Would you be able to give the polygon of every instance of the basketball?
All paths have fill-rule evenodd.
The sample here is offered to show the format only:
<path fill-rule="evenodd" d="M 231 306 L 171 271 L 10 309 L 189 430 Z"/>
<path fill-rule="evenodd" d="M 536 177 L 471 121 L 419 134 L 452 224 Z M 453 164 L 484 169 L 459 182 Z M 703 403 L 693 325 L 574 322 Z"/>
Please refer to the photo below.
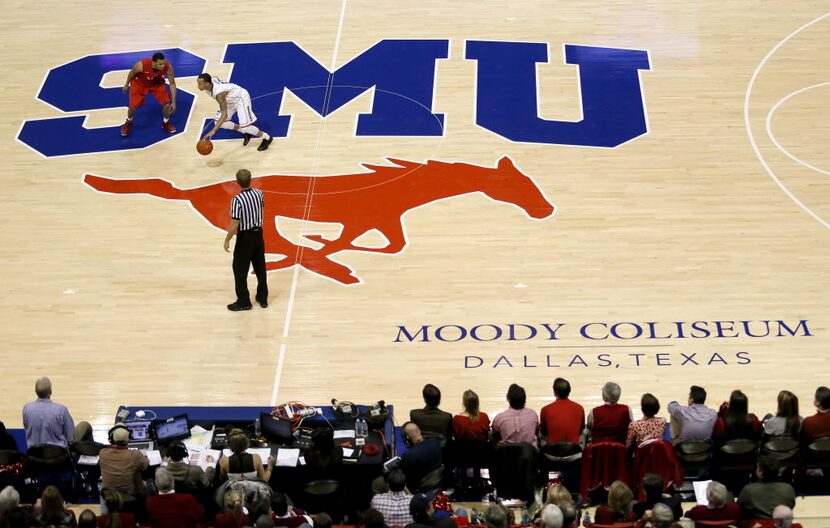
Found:
<path fill-rule="evenodd" d="M 213 145 L 211 141 L 207 139 L 203 139 L 197 142 L 197 151 L 202 155 L 207 155 L 211 153 L 213 149 Z"/>

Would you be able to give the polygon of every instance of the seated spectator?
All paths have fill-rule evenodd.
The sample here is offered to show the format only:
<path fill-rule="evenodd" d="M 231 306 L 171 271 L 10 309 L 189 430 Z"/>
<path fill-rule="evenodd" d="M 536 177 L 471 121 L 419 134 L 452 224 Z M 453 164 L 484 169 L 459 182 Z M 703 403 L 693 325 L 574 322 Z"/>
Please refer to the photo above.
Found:
<path fill-rule="evenodd" d="M 272 519 L 275 526 L 283 526 L 289 528 L 296 528 L 304 524 L 312 524 L 317 522 L 307 515 L 301 510 L 291 505 L 287 496 L 283 493 L 279 491 L 273 491 L 270 502 Z M 332 522 L 329 516 L 329 525 Z"/>
<path fill-rule="evenodd" d="M 452 418 L 452 437 L 457 440 L 468 440 L 487 441 L 489 436 L 490 424 L 490 420 L 487 414 L 479 410 L 479 397 L 473 390 L 466 390 L 463 395 L 462 400 L 464 411 Z"/>
<path fill-rule="evenodd" d="M 15 439 L 12 435 L 8 433 L 5 426 L 3 422 L 0 421 L 0 450 L 5 450 L 18 451 L 18 447 Z"/>
<path fill-rule="evenodd" d="M 584 409 L 580 404 L 568 399 L 571 389 L 569 382 L 563 378 L 555 378 L 552 388 L 555 396 L 554 401 L 542 408 L 540 415 L 540 430 L 543 440 L 548 443 L 557 442 L 565 442 L 580 443 L 580 436 L 585 426 L 585 414 Z"/>
<path fill-rule="evenodd" d="M 151 528 L 194 528 L 203 520 L 204 514 L 203 508 L 192 495 L 175 493 L 173 476 L 165 469 L 161 468 L 156 471 L 155 482 L 159 494 L 148 498 L 146 504 Z"/>
<path fill-rule="evenodd" d="M 676 400 L 668 404 L 668 411 L 672 418 L 673 438 L 675 442 L 690 440 L 710 440 L 717 417 L 716 411 L 705 406 L 706 390 L 694 384 L 690 389 L 688 401 L 688 406 L 681 406 Z"/>
<path fill-rule="evenodd" d="M 149 460 L 141 451 L 128 449 L 129 437 L 129 430 L 122 426 L 111 429 L 111 447 L 102 449 L 99 454 L 99 462 L 102 479 L 102 489 L 113 489 L 125 496 L 125 500 L 142 500 L 146 495 L 146 489 L 141 476 L 141 472 L 149 467 Z"/>
<path fill-rule="evenodd" d="M 617 403 L 622 393 L 619 385 L 613 382 L 607 382 L 603 387 L 601 394 L 604 404 L 594 408 L 589 412 L 586 423 L 589 442 L 614 442 L 625 444 L 629 425 L 633 419 L 630 408 L 626 405 Z"/>
<path fill-rule="evenodd" d="M 485 511 L 484 517 L 487 528 L 506 528 L 511 524 L 508 515 L 507 509 L 499 504 L 491 504 Z"/>
<path fill-rule="evenodd" d="M 228 446 L 232 453 L 231 457 L 222 457 L 219 461 L 220 476 L 222 480 L 260 479 L 267 482 L 271 476 L 275 461 L 273 456 L 269 457 L 267 463 L 267 469 L 263 464 L 259 455 L 245 452 L 250 446 L 250 441 L 241 429 L 232 429 L 228 441 Z"/>
<path fill-rule="evenodd" d="M 441 517 L 434 519 L 432 517 L 434 510 L 432 502 L 427 495 L 420 493 L 412 496 L 410 503 L 410 513 L 413 519 L 412 523 L 405 525 L 408 528 L 425 528 L 429 527 L 438 528 L 455 528 L 455 523 L 451 517 L 447 516 Z M 315 522 L 314 528 L 320 528 Z"/>
<path fill-rule="evenodd" d="M 680 496 L 672 496 L 664 493 L 665 483 L 660 475 L 653 473 L 647 473 L 643 476 L 641 485 L 646 496 L 645 501 L 635 503 L 632 509 L 635 514 L 637 519 L 643 517 L 646 511 L 652 509 L 657 503 L 664 504 L 670 508 L 673 514 L 673 519 L 680 518 L 683 513 Z"/>
<path fill-rule="evenodd" d="M 365 513 L 363 517 L 363 524 L 364 528 L 385 528 L 387 525 L 383 514 L 374 508 L 369 508 Z"/>
<path fill-rule="evenodd" d="M 742 513 L 739 505 L 729 499 L 729 493 L 724 485 L 716 481 L 713 481 L 708 484 L 706 494 L 708 505 L 697 505 L 685 513 L 685 517 L 697 521 L 711 521 L 738 520 L 742 518 Z"/>
<path fill-rule="evenodd" d="M 541 528 L 563 528 L 563 514 L 561 510 L 558 506 L 552 504 L 548 504 L 542 509 L 541 516 Z"/>
<path fill-rule="evenodd" d="M 647 440 L 661 440 L 665 432 L 666 422 L 664 418 L 654 416 L 660 411 L 660 404 L 657 398 L 649 393 L 645 393 L 641 399 L 641 408 L 644 418 L 629 423 L 626 444 L 627 448 L 635 448 Z"/>
<path fill-rule="evenodd" d="M 574 502 L 570 500 L 560 502 L 558 505 L 563 515 L 563 528 L 578 528 L 579 524 L 579 511 Z"/>
<path fill-rule="evenodd" d="M 200 466 L 189 463 L 189 454 L 187 448 L 182 441 L 177 441 L 168 446 L 166 451 L 169 459 L 166 468 L 174 478 L 175 484 L 194 489 L 201 488 L 207 488 L 211 486 L 215 475 L 215 468 L 210 466 L 204 471 Z M 208 464 L 214 462 L 211 456 L 207 460 Z"/>
<path fill-rule="evenodd" d="M 670 507 L 662 503 L 656 503 L 653 509 L 648 511 L 641 521 L 645 521 L 653 528 L 671 528 L 674 524 L 675 516 Z"/>
<path fill-rule="evenodd" d="M 601 505 L 596 509 L 594 522 L 597 524 L 610 524 L 621 522 L 636 521 L 637 517 L 632 510 L 633 494 L 630 488 L 620 481 L 614 481 L 610 486 L 608 495 L 607 504 Z"/>
<path fill-rule="evenodd" d="M 50 485 L 45 488 L 42 494 L 39 503 L 39 507 L 35 506 L 34 522 L 34 526 L 44 527 L 65 528 L 75 528 L 77 524 L 74 512 L 66 508 L 64 501 L 57 487 Z"/>
<path fill-rule="evenodd" d="M 28 448 L 44 445 L 52 445 L 66 448 L 74 439 L 75 424 L 66 406 L 51 401 L 52 389 L 52 384 L 49 378 L 43 377 L 36 381 L 35 389 L 37 400 L 25 404 L 22 411 L 23 424 L 26 436 L 26 441 Z"/>
<path fill-rule="evenodd" d="M 773 518 L 775 522 L 775 528 L 801 528 L 800 523 L 793 523 L 793 510 L 787 506 L 779 505 L 773 511 Z"/>
<path fill-rule="evenodd" d="M 736 390 L 731 393 L 727 409 L 723 415 L 717 418 L 713 432 L 713 442 L 719 446 L 728 441 L 736 439 L 748 439 L 757 441 L 760 437 L 762 428 L 760 422 L 754 414 L 748 413 L 748 398 L 742 391 Z"/>
<path fill-rule="evenodd" d="M 20 506 L 20 495 L 13 486 L 6 486 L 0 493 L 0 527 L 17 528 L 24 528 L 30 525 L 32 520 L 30 512 Z"/>
<path fill-rule="evenodd" d="M 84 509 L 78 517 L 77 524 L 77 528 L 97 528 L 97 518 L 94 512 L 89 509 Z"/>
<path fill-rule="evenodd" d="M 440 481 L 440 474 L 439 470 L 442 466 L 442 451 L 439 439 L 434 437 L 426 439 L 422 436 L 419 427 L 412 422 L 406 422 L 402 427 L 404 441 L 409 448 L 401 457 L 401 470 L 405 473 L 408 490 L 415 492 L 424 491 L 434 488 Z M 429 478 L 434 476 L 435 479 Z"/>
<path fill-rule="evenodd" d="M 741 491 L 738 502 L 744 519 L 770 519 L 774 508 L 779 505 L 784 505 L 791 508 L 795 506 L 795 490 L 789 483 L 775 482 L 776 470 L 775 461 L 764 457 L 759 457 L 757 465 L 756 474 L 760 481 L 746 485 Z"/>
<path fill-rule="evenodd" d="M 396 469 L 389 474 L 388 481 L 389 492 L 374 495 L 371 500 L 371 507 L 375 509 L 381 513 L 388 524 L 392 526 L 404 526 L 414 522 L 409 510 L 409 504 L 412 496 L 405 493 L 406 482 L 406 478 L 402 470 Z"/>
<path fill-rule="evenodd" d="M 309 474 L 309 480 L 332 479 L 336 479 L 337 473 L 344 457 L 342 449 L 339 445 L 335 445 L 332 430 L 327 428 L 313 432 L 313 441 L 312 446 L 306 453 L 305 458 Z"/>
<path fill-rule="evenodd" d="M 224 512 L 215 514 L 214 524 L 215 528 L 239 528 L 251 525 L 250 519 L 244 510 L 244 498 L 238 490 L 231 489 L 226 491 L 224 498 Z"/>
<path fill-rule="evenodd" d="M 547 495 L 545 503 L 548 504 L 558 505 L 562 502 L 572 500 L 572 494 L 565 486 L 560 483 L 552 483 L 547 489 Z"/>
<path fill-rule="evenodd" d="M 274 528 L 275 525 L 271 516 L 266 513 L 259 516 L 254 524 L 255 528 Z M 329 528 L 332 526 L 329 524 Z"/>
<path fill-rule="evenodd" d="M 426 406 L 422 409 L 414 409 L 410 411 L 410 421 L 417 425 L 425 438 L 438 437 L 444 444 L 451 435 L 451 426 L 453 418 L 451 414 L 438 408 L 441 401 L 441 391 L 434 385 L 430 384 L 426 384 L 421 392 Z"/>
<path fill-rule="evenodd" d="M 525 407 L 526 395 L 524 388 L 516 384 L 511 384 L 508 390 L 507 397 L 510 407 L 496 416 L 492 423 L 493 439 L 499 445 L 526 442 L 534 446 L 537 444 L 537 435 L 539 428 L 539 419 L 534 410 Z"/>
<path fill-rule="evenodd" d="M 330 516 L 326 513 L 320 513 L 312 516 L 314 528 L 332 528 L 332 524 L 333 522 Z"/>
<path fill-rule="evenodd" d="M 814 403 L 817 411 L 815 415 L 805 418 L 802 423 L 802 435 L 805 441 L 811 441 L 821 437 L 830 436 L 830 387 L 822 386 L 816 389 Z"/>
<path fill-rule="evenodd" d="M 97 519 L 98 528 L 135 528 L 137 524 L 135 515 L 128 512 L 122 512 L 123 506 L 123 497 L 118 491 L 112 490 L 105 490 L 101 493 L 104 505 L 102 509 L 102 513 Z"/>
<path fill-rule="evenodd" d="M 791 392 L 786 390 L 781 390 L 778 396 L 778 406 L 775 416 L 769 415 L 766 416 L 763 423 L 763 437 L 789 436 L 797 438 L 801 430 L 802 418 L 799 414 L 798 399 L 796 395 Z"/>

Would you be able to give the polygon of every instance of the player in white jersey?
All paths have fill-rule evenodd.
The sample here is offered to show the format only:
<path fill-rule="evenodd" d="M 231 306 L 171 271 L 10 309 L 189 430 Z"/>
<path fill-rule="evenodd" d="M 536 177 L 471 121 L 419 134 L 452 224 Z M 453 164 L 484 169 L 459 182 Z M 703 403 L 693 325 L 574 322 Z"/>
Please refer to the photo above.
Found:
<path fill-rule="evenodd" d="M 249 93 L 243 88 L 235 84 L 222 81 L 216 78 L 212 78 L 209 74 L 203 73 L 197 77 L 198 89 L 209 93 L 219 104 L 219 109 L 216 114 L 214 127 L 203 138 L 210 139 L 220 127 L 226 129 L 242 132 L 244 136 L 243 146 L 247 145 L 253 136 L 264 138 L 256 150 L 265 151 L 273 140 L 271 136 L 255 126 L 256 117 L 253 112 Z M 231 119 L 235 113 L 238 117 L 239 123 L 234 123 Z"/>

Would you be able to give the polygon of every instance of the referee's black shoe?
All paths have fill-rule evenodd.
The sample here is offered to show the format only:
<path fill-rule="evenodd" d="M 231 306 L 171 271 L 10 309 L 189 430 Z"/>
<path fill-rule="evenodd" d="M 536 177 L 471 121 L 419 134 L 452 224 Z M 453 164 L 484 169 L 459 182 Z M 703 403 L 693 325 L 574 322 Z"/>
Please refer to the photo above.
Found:
<path fill-rule="evenodd" d="M 261 307 L 262 308 L 267 308 L 268 305 L 267 300 L 268 299 L 259 298 L 261 297 L 257 296 L 255 298 L 257 302 Z"/>
<path fill-rule="evenodd" d="M 263 139 L 257 149 L 259 151 L 266 151 L 273 140 L 273 136 L 272 136 L 267 139 Z"/>
<path fill-rule="evenodd" d="M 251 134 L 245 133 L 244 132 L 243 139 L 243 146 L 247 146 L 253 136 Z"/>
<path fill-rule="evenodd" d="M 249 304 L 240 304 L 238 301 L 231 304 L 227 305 L 228 310 L 236 312 L 237 311 L 251 310 L 253 305 Z"/>

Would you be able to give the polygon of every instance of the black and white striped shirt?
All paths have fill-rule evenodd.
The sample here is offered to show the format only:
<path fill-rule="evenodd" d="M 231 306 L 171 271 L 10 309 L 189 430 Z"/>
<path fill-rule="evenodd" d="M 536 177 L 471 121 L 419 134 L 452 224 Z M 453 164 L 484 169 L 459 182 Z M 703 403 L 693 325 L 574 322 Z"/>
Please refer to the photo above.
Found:
<path fill-rule="evenodd" d="M 264 203 L 263 193 L 260 190 L 248 188 L 243 190 L 231 200 L 231 217 L 240 221 L 240 230 L 245 231 L 262 226 L 262 214 Z"/>

